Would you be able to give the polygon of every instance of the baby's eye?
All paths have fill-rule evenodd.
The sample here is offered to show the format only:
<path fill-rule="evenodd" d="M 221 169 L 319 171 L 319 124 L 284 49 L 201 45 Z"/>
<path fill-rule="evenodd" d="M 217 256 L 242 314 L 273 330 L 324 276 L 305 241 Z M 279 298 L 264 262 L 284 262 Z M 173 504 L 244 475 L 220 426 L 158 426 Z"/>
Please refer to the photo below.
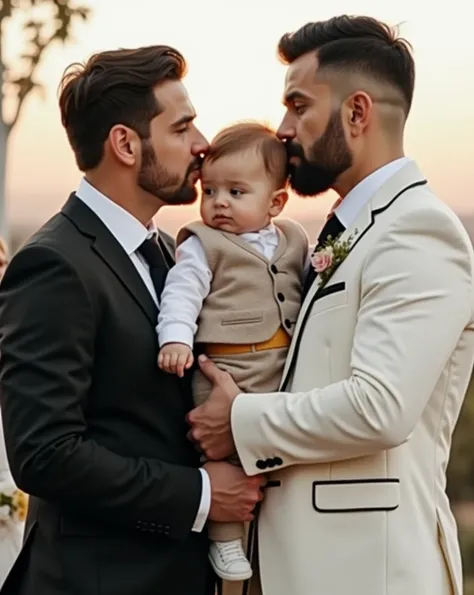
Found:
<path fill-rule="evenodd" d="M 243 191 L 239 189 L 235 188 L 232 188 L 230 191 L 231 196 L 236 197 L 240 197 L 243 195 Z"/>
<path fill-rule="evenodd" d="M 207 196 L 212 196 L 215 194 L 215 190 L 211 188 L 207 188 L 205 186 L 202 190 L 203 194 Z"/>

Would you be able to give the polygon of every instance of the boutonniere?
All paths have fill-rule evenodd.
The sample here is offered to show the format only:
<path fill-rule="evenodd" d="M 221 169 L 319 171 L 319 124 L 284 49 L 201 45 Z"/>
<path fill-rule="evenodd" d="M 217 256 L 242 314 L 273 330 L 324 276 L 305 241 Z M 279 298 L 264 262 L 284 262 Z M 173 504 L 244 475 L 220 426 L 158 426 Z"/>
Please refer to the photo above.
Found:
<path fill-rule="evenodd" d="M 344 241 L 340 241 L 340 234 L 334 238 L 329 236 L 324 244 L 316 247 L 311 257 L 311 263 L 315 271 L 319 276 L 321 280 L 320 286 L 326 284 L 329 279 L 338 267 L 345 259 L 349 253 L 354 239 L 358 232 L 356 229 L 353 234 Z"/>
<path fill-rule="evenodd" d="M 28 503 L 28 498 L 26 494 L 20 490 L 10 485 L 1 485 L 6 482 L 0 482 L 0 526 L 10 521 L 15 523 L 25 521 Z"/>

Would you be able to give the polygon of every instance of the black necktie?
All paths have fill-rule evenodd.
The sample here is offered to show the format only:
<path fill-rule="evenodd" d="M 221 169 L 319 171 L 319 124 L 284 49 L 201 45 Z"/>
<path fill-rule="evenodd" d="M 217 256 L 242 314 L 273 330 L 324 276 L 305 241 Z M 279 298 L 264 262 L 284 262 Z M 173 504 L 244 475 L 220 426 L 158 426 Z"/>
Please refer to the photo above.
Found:
<path fill-rule="evenodd" d="M 315 249 L 319 246 L 324 246 L 330 235 L 332 239 L 337 238 L 345 229 L 344 225 L 340 221 L 334 213 L 327 220 L 319 235 Z M 303 298 L 305 297 L 317 275 L 312 265 L 310 265 L 304 285 L 303 292 Z"/>
<path fill-rule="evenodd" d="M 170 263 L 168 263 L 160 246 L 160 240 L 153 236 L 153 237 L 144 241 L 138 249 L 138 251 L 143 257 L 149 266 L 150 274 L 158 299 L 159 299 L 163 290 Z"/>

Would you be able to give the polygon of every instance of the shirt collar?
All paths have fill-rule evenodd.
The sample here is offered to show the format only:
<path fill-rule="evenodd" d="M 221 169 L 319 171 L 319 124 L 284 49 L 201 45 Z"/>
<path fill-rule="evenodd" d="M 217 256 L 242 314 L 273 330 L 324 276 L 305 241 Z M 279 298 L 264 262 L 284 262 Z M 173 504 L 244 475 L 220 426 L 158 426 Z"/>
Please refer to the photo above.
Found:
<path fill-rule="evenodd" d="M 344 198 L 340 204 L 335 210 L 334 213 L 342 224 L 347 228 L 350 227 L 355 220 L 359 212 L 363 207 L 386 181 L 390 178 L 400 169 L 410 161 L 407 157 L 401 157 L 385 165 L 373 172 L 356 185 Z"/>
<path fill-rule="evenodd" d="M 146 239 L 158 234 L 155 224 L 152 222 L 148 228 L 147 228 L 127 211 L 107 197 L 99 191 L 83 178 L 80 183 L 75 195 L 90 208 L 105 225 L 120 244 L 128 255 L 133 254 Z"/>
<path fill-rule="evenodd" d="M 267 226 L 255 232 L 245 232 L 239 235 L 244 236 L 245 236 L 249 238 L 256 238 L 260 236 L 265 237 L 270 237 L 274 235 L 276 235 L 276 228 L 275 226 L 271 221 Z"/>

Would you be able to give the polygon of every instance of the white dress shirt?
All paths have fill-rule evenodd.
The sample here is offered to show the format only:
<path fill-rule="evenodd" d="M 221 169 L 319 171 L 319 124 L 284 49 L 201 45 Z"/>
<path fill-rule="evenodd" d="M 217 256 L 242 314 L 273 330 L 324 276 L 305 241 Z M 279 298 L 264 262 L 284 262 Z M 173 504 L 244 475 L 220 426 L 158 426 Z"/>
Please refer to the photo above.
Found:
<path fill-rule="evenodd" d="M 121 207 L 101 193 L 83 178 L 76 193 L 76 194 L 101 220 L 123 248 L 128 255 L 156 304 L 158 305 L 158 300 L 149 270 L 149 266 L 137 250 L 145 240 L 150 238 L 158 233 L 154 224 L 147 228 L 129 213 Z M 202 477 L 202 491 L 200 505 L 192 530 L 196 532 L 202 531 L 210 509 L 211 489 L 209 476 L 204 469 L 200 469 Z"/>
<path fill-rule="evenodd" d="M 385 165 L 373 172 L 359 183 L 347 194 L 339 205 L 335 210 L 334 213 L 346 229 L 354 222 L 358 214 L 365 204 L 366 204 L 385 182 L 410 161 L 407 157 L 401 157 Z"/>
<path fill-rule="evenodd" d="M 167 343 L 183 343 L 192 348 L 194 336 L 197 330 L 197 321 L 204 300 L 209 293 L 212 280 L 212 276 L 201 240 L 195 235 L 191 235 L 176 249 L 176 264 L 168 274 L 162 295 L 157 330 L 160 348 Z M 273 257 L 279 242 L 278 232 L 273 223 L 257 232 L 239 234 L 240 238 L 249 244 L 269 260 Z"/>

